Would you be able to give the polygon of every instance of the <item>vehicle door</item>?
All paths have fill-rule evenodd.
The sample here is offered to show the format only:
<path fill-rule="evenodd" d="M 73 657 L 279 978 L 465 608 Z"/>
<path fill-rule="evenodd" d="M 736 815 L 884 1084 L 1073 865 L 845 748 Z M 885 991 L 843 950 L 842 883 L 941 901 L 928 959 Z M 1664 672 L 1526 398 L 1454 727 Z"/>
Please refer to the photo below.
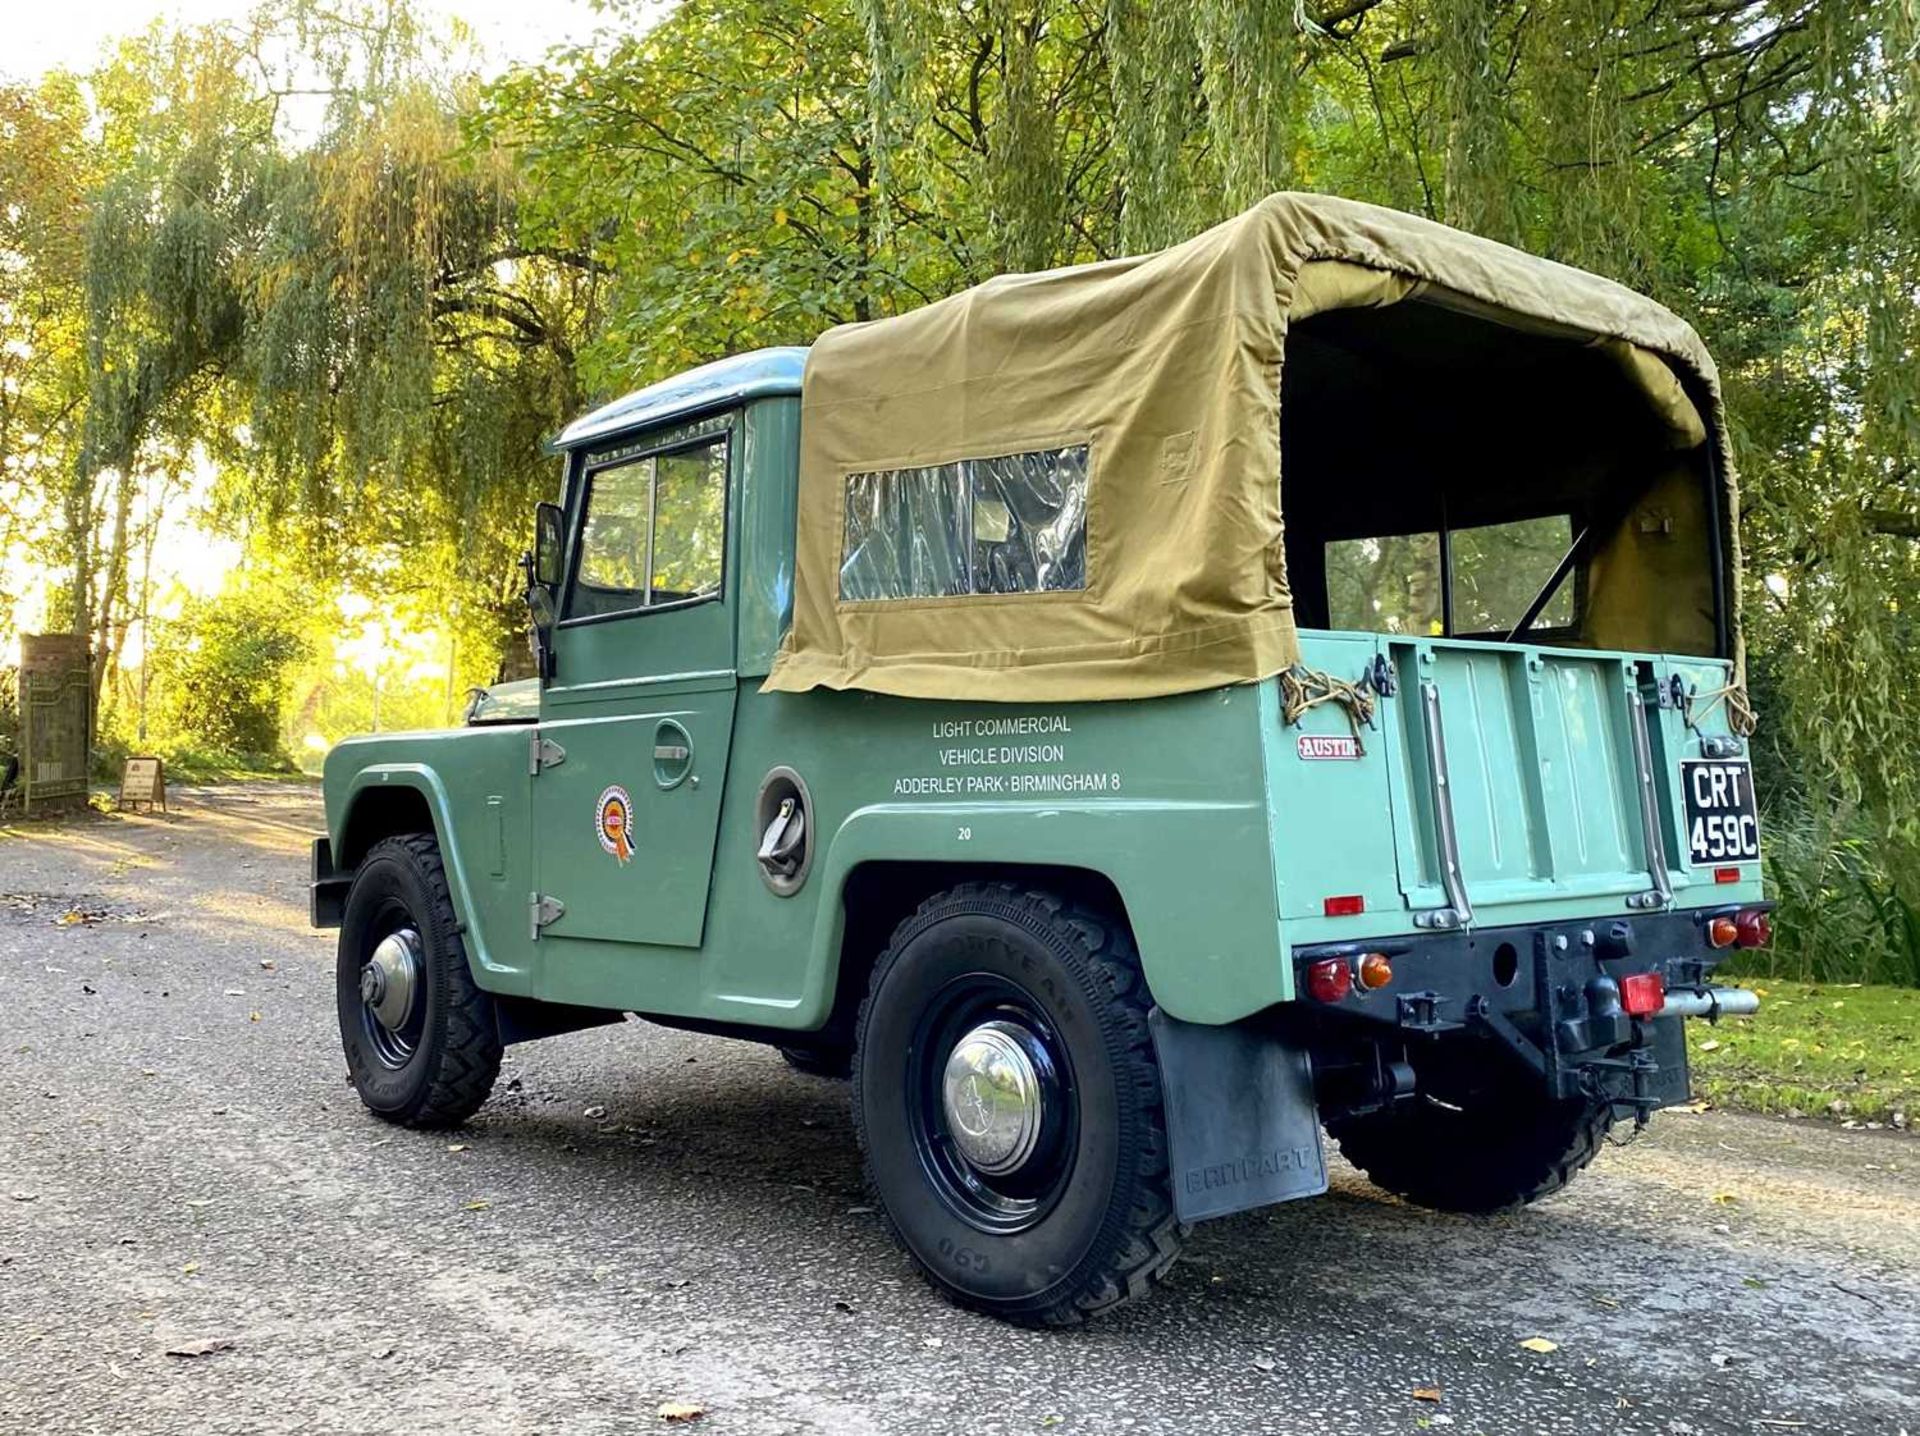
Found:
<path fill-rule="evenodd" d="M 536 886 L 532 898 L 542 996 L 555 994 L 553 965 L 568 955 L 602 957 L 647 946 L 696 947 L 701 943 L 736 695 L 734 628 L 728 592 L 729 515 L 740 465 L 736 415 L 730 414 L 623 439 L 578 460 L 567 509 L 571 544 L 553 642 L 553 667 L 532 752 Z"/>

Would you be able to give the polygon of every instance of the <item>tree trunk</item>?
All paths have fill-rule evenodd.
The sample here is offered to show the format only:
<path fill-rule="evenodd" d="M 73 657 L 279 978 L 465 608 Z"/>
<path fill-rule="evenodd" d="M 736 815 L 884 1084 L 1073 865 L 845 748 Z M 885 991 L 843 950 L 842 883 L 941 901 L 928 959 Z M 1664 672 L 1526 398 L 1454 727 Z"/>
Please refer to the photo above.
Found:
<path fill-rule="evenodd" d="M 127 531 L 135 483 L 130 475 L 124 472 L 118 476 L 111 542 L 106 558 L 97 618 L 92 627 L 99 637 L 94 646 L 93 677 L 102 726 L 114 707 L 117 688 L 112 681 L 127 626 L 124 603 L 127 572 Z M 117 609 L 120 622 L 115 623 Z"/>
<path fill-rule="evenodd" d="M 91 630 L 91 584 L 93 576 L 91 543 L 93 482 L 90 475 L 84 477 L 76 471 L 69 484 L 65 498 L 63 518 L 67 529 L 73 564 L 67 619 L 68 629 L 75 637 L 88 638 Z"/>

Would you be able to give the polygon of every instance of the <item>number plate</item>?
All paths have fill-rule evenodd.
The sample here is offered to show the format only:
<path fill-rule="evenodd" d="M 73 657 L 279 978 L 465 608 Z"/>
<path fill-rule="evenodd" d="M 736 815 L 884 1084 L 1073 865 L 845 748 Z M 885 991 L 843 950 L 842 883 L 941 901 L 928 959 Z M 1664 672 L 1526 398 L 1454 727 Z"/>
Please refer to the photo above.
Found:
<path fill-rule="evenodd" d="M 1689 866 L 1702 866 L 1757 862 L 1760 856 L 1757 815 L 1750 764 L 1744 761 L 1684 760 L 1680 763 Z"/>

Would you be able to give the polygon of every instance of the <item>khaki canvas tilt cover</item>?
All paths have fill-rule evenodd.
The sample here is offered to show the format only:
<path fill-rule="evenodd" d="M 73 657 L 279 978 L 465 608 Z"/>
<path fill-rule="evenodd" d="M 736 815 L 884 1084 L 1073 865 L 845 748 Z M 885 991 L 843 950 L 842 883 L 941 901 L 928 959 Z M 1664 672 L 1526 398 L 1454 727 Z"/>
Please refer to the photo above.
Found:
<path fill-rule="evenodd" d="M 916 697 L 1061 701 L 1152 696 L 1265 678 L 1296 662 L 1299 650 L 1284 565 L 1280 478 L 1280 378 L 1288 326 L 1316 313 L 1424 298 L 1611 350 L 1671 427 L 1675 449 L 1697 444 L 1712 430 L 1725 486 L 1724 531 L 1734 533 L 1733 485 L 1715 367 L 1692 328 L 1663 307 L 1612 282 L 1396 211 L 1327 197 L 1280 193 L 1194 239 L 1156 254 L 1041 273 L 1005 276 L 902 316 L 832 329 L 812 347 L 805 375 L 793 626 L 766 683 L 767 689 L 854 688 Z M 1084 522 L 1084 546 L 1042 552 L 1023 578 L 942 574 L 936 552 L 886 552 L 870 574 L 850 551 L 872 514 L 912 514 L 920 525 L 970 526 L 974 538 L 1004 538 L 1027 475 L 1048 490 L 1056 527 Z M 1691 403 L 1675 371 L 1704 402 Z"/>

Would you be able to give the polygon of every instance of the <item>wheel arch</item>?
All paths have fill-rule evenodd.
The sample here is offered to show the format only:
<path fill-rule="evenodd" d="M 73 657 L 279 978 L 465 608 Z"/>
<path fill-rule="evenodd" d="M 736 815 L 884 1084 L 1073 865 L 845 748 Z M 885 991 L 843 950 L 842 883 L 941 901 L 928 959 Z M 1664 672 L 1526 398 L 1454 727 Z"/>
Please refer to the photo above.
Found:
<path fill-rule="evenodd" d="M 333 861 L 340 874 L 353 874 L 375 845 L 389 837 L 416 832 L 429 833 L 438 845 L 447 876 L 449 893 L 465 943 L 470 971 L 483 987 L 499 987 L 474 919 L 475 905 L 468 884 L 468 871 L 451 818 L 448 794 L 438 772 L 424 764 L 374 764 L 353 773 L 340 800 L 338 829 L 333 836 Z"/>
<path fill-rule="evenodd" d="M 1258 805 L 1187 803 L 1118 803 L 1110 801 L 1047 805 L 885 804 L 855 810 L 832 834 L 813 879 L 826 884 L 815 916 L 807 988 L 814 1019 L 801 1025 L 816 1031 L 845 1019 L 845 995 L 861 989 L 869 965 L 898 921 L 934 891 L 967 879 L 1016 876 L 1026 883 L 1047 879 L 1068 885 L 1065 895 L 1102 897 L 1129 924 L 1153 1001 L 1181 1021 L 1216 1024 L 1236 1021 L 1293 995 L 1281 944 L 1264 836 L 1264 814 Z"/>
<path fill-rule="evenodd" d="M 1124 896 L 1107 874 L 1091 867 L 1049 863 L 959 861 L 948 859 L 874 858 L 860 862 L 845 873 L 834 899 L 838 927 L 827 978 L 831 985 L 831 1003 L 827 1020 L 818 1031 L 851 1038 L 854 1021 L 874 966 L 896 928 L 928 898 L 964 882 L 997 880 L 1044 888 L 1085 905 L 1107 911 L 1132 927 Z"/>
<path fill-rule="evenodd" d="M 381 783 L 362 786 L 348 796 L 334 850 L 334 862 L 343 872 L 357 868 L 374 845 L 386 838 L 412 832 L 432 833 L 445 849 L 440 824 L 424 787 L 408 783 Z"/>

